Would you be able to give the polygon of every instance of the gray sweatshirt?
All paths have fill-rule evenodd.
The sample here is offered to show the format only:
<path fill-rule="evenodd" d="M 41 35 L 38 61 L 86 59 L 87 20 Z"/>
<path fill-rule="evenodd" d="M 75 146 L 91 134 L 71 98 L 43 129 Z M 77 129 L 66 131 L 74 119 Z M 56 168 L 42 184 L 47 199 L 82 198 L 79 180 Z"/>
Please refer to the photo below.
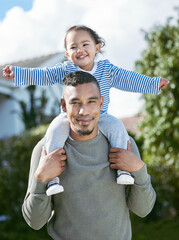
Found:
<path fill-rule="evenodd" d="M 65 191 L 52 197 L 46 196 L 46 184 L 39 181 L 34 178 L 34 173 L 38 165 L 43 144 L 42 139 L 36 146 L 32 155 L 28 190 L 22 208 L 23 215 L 27 223 L 34 229 L 39 229 L 48 223 L 48 232 L 51 237 L 56 240 L 131 240 L 131 226 L 129 214 L 129 210 L 141 217 L 146 216 L 152 209 L 155 202 L 156 196 L 155 192 L 151 184 L 150 176 L 148 175 L 146 165 L 138 171 L 131 174 L 135 179 L 135 184 L 131 186 L 119 185 L 116 182 L 116 171 L 110 168 L 108 159 L 109 151 L 109 144 L 106 138 L 100 132 L 98 136 L 91 140 L 79 142 L 68 139 L 65 145 L 65 149 L 67 157 L 67 162 L 65 170 L 60 177 L 61 183 L 64 187 Z M 133 150 L 138 154 L 137 148 L 134 142 L 132 141 Z"/>

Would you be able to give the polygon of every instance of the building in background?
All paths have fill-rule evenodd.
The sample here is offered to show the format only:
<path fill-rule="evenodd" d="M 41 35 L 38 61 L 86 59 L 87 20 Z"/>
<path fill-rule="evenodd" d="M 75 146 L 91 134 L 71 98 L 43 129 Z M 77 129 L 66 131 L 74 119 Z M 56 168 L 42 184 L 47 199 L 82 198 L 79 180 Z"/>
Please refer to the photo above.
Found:
<path fill-rule="evenodd" d="M 133 134 L 134 135 L 138 134 L 139 133 L 139 129 L 138 126 L 143 119 L 144 117 L 144 115 L 138 115 L 140 116 L 135 116 L 123 118 L 120 118 L 120 119 L 123 123 L 125 127 L 128 132 Z"/>
<path fill-rule="evenodd" d="M 25 129 L 24 125 L 17 112 L 20 113 L 21 109 L 17 100 L 24 100 L 28 105 L 29 101 L 29 96 L 25 86 L 17 87 L 14 86 L 13 80 L 4 79 L 2 75 L 2 70 L 6 65 L 0 67 L 0 139 L 6 138 L 11 136 L 20 134 Z M 11 65 L 23 67 L 48 67 L 53 66 L 59 62 L 64 61 L 64 53 L 59 53 L 52 54 L 40 57 L 14 63 L 11 63 Z M 54 84 L 56 85 L 46 87 L 38 86 L 36 90 L 36 97 L 40 97 L 43 89 L 47 90 L 46 91 L 46 95 L 48 99 L 48 103 L 45 111 L 47 115 L 51 113 L 49 111 L 53 106 L 55 101 L 60 101 L 62 94 L 62 87 L 58 84 Z M 57 113 L 58 115 L 59 110 L 58 108 Z"/>

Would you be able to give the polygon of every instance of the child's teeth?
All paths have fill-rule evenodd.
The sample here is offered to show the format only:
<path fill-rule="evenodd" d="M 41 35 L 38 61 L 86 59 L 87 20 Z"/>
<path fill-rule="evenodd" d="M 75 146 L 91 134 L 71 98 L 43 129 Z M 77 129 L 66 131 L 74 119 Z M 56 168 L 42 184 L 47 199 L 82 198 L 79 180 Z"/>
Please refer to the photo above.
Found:
<path fill-rule="evenodd" d="M 79 56 L 79 58 L 84 58 L 86 56 L 82 55 L 84 56 Z"/>

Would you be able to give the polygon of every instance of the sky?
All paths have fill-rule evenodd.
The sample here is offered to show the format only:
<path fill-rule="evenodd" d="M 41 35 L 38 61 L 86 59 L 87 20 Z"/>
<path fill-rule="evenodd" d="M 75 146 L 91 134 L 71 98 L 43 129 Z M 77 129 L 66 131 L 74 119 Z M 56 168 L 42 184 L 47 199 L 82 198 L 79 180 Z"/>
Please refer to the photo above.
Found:
<path fill-rule="evenodd" d="M 142 30 L 149 31 L 156 25 L 161 25 L 165 24 L 168 17 L 172 16 L 176 16 L 176 11 L 174 11 L 174 7 L 179 5 L 178 0 L 121 0 L 0 0 L 0 65 L 12 63 L 17 61 L 49 54 L 61 51 L 64 51 L 63 43 L 66 30 L 72 25 L 81 24 L 87 25 L 96 31 L 99 35 L 105 39 L 106 43 L 103 54 L 101 58 L 109 59 L 114 65 L 130 70 L 134 70 L 135 61 L 141 59 L 141 53 L 147 47 Z M 126 117 L 135 115 L 139 112 L 144 103 L 141 99 L 141 94 L 131 93 L 111 89 L 111 99 L 109 108 L 109 112 L 117 117 Z"/>

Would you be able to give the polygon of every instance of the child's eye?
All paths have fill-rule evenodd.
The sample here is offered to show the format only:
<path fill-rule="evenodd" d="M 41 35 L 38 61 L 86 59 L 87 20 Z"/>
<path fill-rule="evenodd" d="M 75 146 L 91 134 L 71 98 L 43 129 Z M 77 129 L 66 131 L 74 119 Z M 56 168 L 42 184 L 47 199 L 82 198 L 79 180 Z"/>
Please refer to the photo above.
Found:
<path fill-rule="evenodd" d="M 75 48 L 77 47 L 73 46 L 69 49 L 77 49 Z"/>

